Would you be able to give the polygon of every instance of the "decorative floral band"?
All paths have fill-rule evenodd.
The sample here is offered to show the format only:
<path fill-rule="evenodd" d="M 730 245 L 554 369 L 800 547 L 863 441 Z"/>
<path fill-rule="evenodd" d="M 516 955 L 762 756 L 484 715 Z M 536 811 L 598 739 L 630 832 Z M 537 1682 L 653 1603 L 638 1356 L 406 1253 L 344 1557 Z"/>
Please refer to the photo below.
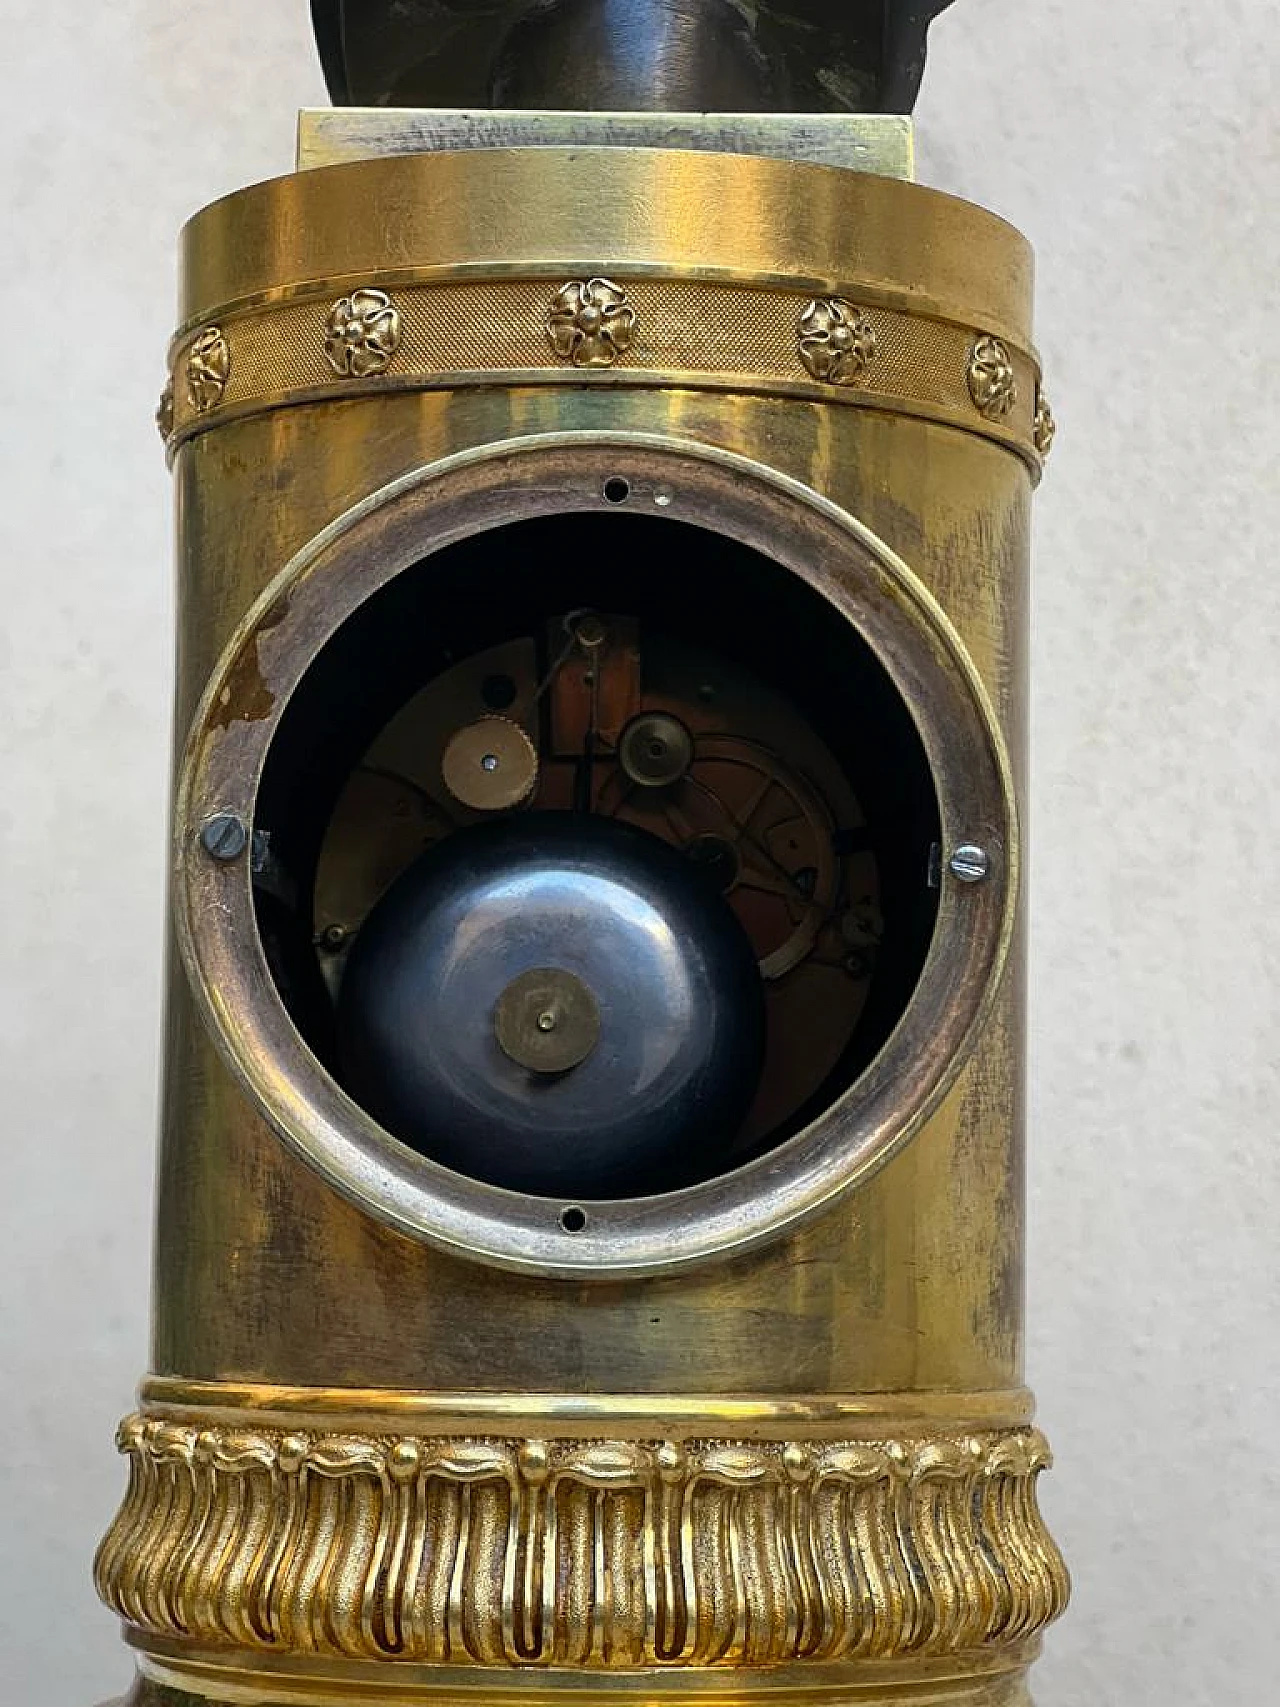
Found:
<path fill-rule="evenodd" d="M 591 1667 L 750 1665 L 936 1655 L 1010 1647 L 1035 1634 L 1063 1610 L 1069 1587 L 1065 1567 L 1037 1509 L 1035 1477 L 1051 1461 L 1043 1436 L 1031 1429 L 913 1440 L 782 1443 L 435 1438 L 237 1429 L 134 1416 L 123 1423 L 118 1442 L 131 1461 L 129 1489 L 95 1563 L 99 1594 L 124 1620 L 156 1636 L 258 1651 L 454 1664 Z"/>
<path fill-rule="evenodd" d="M 596 276 L 577 279 L 498 279 L 360 286 L 341 296 L 309 296 L 226 315 L 187 334 L 175 345 L 173 373 L 158 414 L 162 435 L 173 444 L 228 417 L 295 402 L 381 390 L 558 380 L 624 382 L 754 390 L 897 408 L 994 436 L 1039 467 L 1054 431 L 1034 357 L 985 330 L 844 296 L 816 297 L 778 289 L 662 278 L 619 280 Z"/>

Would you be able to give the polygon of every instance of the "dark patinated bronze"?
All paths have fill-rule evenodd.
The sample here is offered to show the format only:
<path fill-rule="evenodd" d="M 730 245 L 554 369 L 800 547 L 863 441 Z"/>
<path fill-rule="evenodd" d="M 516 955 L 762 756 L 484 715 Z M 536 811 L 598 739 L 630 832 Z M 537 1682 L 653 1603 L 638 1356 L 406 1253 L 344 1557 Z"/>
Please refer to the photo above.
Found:
<path fill-rule="evenodd" d="M 823 0 L 767 0 L 754 7 L 733 0 L 372 0 L 311 0 L 316 36 L 330 94 L 339 105 L 604 111 L 792 112 L 910 112 L 925 68 L 927 27 L 951 0 L 848 0 L 840 7 Z"/>

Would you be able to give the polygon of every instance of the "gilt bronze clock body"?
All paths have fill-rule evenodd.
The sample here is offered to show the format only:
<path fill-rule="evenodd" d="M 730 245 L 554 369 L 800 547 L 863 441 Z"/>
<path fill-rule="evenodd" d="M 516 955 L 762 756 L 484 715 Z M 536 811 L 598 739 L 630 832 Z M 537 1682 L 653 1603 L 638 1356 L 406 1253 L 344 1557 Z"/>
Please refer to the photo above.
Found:
<path fill-rule="evenodd" d="M 911 104 L 930 7 L 870 8 L 858 115 L 816 110 L 824 66 L 735 18 L 745 110 L 718 113 L 715 9 L 667 40 L 643 7 L 622 10 L 648 51 L 566 66 L 563 41 L 601 42 L 605 7 L 457 9 L 453 50 L 425 8 L 316 7 L 330 86 L 379 109 L 303 115 L 298 170 L 205 208 L 184 232 L 181 308 L 161 421 L 178 491 L 179 625 L 173 907 L 151 1370 L 120 1434 L 130 1485 L 97 1559 L 97 1583 L 138 1653 L 133 1707 L 301 1707 L 531 1699 L 1013 1705 L 1068 1582 L 1034 1494 L 1048 1455 L 1022 1374 L 1023 949 L 1019 906 L 1029 509 L 1053 432 L 1031 336 L 1031 253 L 992 215 L 911 182 L 908 122 L 874 109 Z M 475 113 L 395 108 L 443 99 L 451 52 Z"/>

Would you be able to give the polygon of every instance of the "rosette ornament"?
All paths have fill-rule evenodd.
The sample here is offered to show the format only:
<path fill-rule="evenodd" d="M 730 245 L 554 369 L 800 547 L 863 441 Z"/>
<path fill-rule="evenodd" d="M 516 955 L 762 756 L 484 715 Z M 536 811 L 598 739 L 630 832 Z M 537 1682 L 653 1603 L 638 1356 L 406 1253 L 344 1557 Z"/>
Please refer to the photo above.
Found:
<path fill-rule="evenodd" d="M 162 438 L 167 440 L 173 431 L 175 416 L 175 396 L 173 383 L 170 379 L 165 382 L 155 414 L 157 428 Z"/>
<path fill-rule="evenodd" d="M 363 286 L 335 303 L 328 317 L 325 350 L 330 365 L 339 376 L 362 378 L 386 371 L 402 340 L 400 313 L 386 292 Z"/>
<path fill-rule="evenodd" d="M 848 385 L 860 379 L 876 354 L 877 340 L 874 328 L 862 309 L 839 297 L 810 300 L 799 317 L 797 331 L 799 356 L 806 369 L 816 380 L 838 385 Z"/>
<path fill-rule="evenodd" d="M 583 281 L 572 281 L 562 286 L 553 299 L 547 317 L 547 332 L 554 354 L 580 368 L 604 368 L 612 366 L 632 347 L 637 317 L 623 289 L 606 278 L 596 277 Z"/>
<path fill-rule="evenodd" d="M 1010 413 L 1017 401 L 1018 391 L 1011 355 L 1003 341 L 993 336 L 983 336 L 977 340 L 971 351 L 968 375 L 968 384 L 971 397 L 979 412 L 988 420 L 1001 420 Z"/>
<path fill-rule="evenodd" d="M 1036 450 L 1042 458 L 1047 457 L 1052 447 L 1057 430 L 1055 420 L 1047 398 L 1043 391 L 1037 387 L 1033 435 Z"/>
<path fill-rule="evenodd" d="M 207 326 L 197 335 L 188 352 L 186 364 L 187 391 L 191 406 L 199 413 L 204 413 L 220 402 L 225 392 L 230 372 L 231 361 L 229 344 L 218 326 Z"/>

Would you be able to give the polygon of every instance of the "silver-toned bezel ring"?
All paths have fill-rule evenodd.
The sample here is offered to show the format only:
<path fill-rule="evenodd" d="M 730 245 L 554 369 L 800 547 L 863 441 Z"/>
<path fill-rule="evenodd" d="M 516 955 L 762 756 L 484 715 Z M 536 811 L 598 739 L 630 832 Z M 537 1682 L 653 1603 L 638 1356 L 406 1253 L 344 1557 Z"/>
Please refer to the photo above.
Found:
<path fill-rule="evenodd" d="M 335 521 L 284 566 L 235 632 L 196 711 L 181 768 L 175 812 L 176 925 L 186 967 L 205 1021 L 230 1068 L 268 1124 L 333 1187 L 388 1225 L 454 1253 L 516 1270 L 577 1278 L 670 1272 L 756 1246 L 833 1204 L 908 1143 L 955 1080 L 994 1000 L 1012 934 L 1018 878 L 1018 832 L 1009 761 L 994 712 L 963 642 L 921 580 L 858 521 L 802 484 L 728 452 L 640 435 L 565 433 L 510 441 L 433 463 L 388 484 Z M 398 1142 L 347 1095 L 313 1055 L 286 1012 L 265 960 L 256 922 L 250 859 L 213 859 L 201 842 L 201 827 L 223 813 L 250 825 L 268 750 L 293 692 L 323 646 L 358 607 L 403 571 L 468 536 L 530 517 L 622 508 L 683 520 L 738 540 L 792 571 L 838 610 L 875 652 L 915 721 L 937 792 L 943 849 L 976 844 L 989 858 L 984 882 L 960 883 L 942 863 L 938 916 L 925 962 L 904 1013 L 872 1063 L 815 1120 L 771 1151 L 722 1176 L 657 1197 L 569 1203 L 514 1193 L 459 1175 Z"/>

